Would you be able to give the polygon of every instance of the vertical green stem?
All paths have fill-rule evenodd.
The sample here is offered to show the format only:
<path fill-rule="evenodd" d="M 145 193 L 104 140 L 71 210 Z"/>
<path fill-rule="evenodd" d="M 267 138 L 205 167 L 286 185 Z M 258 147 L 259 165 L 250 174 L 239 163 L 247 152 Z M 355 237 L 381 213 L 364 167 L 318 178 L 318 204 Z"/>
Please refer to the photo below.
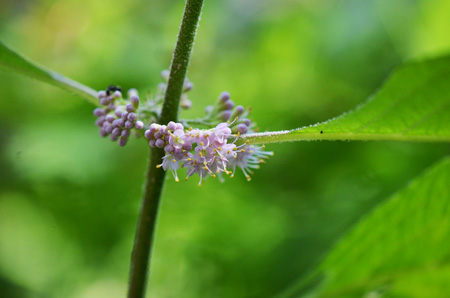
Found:
<path fill-rule="evenodd" d="M 150 151 L 150 159 L 148 165 L 146 181 L 143 196 L 132 255 L 129 282 L 128 298 L 144 298 L 148 276 L 152 245 L 154 236 L 159 204 L 163 187 L 165 175 L 165 171 L 156 168 L 156 165 L 160 163 L 164 153 L 163 149 L 153 148 Z M 198 24 L 203 4 L 203 0 L 187 0 L 179 33 L 171 64 L 170 74 L 163 107 L 158 123 L 166 124 L 170 121 L 177 121 L 179 104 L 187 71 Z"/>

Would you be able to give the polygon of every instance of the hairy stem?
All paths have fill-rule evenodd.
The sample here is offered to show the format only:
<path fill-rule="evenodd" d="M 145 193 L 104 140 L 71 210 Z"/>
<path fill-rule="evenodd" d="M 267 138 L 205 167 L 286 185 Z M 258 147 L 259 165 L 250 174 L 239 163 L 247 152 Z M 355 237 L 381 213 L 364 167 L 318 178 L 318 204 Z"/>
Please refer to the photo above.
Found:
<path fill-rule="evenodd" d="M 166 91 L 164 104 L 160 119 L 160 123 L 166 124 L 171 120 L 177 120 L 180 100 L 187 71 L 198 24 L 203 4 L 203 0 L 188 0 L 186 4 L 184 13 L 176 46 L 173 55 L 167 89 Z"/>
<path fill-rule="evenodd" d="M 165 171 L 156 168 L 156 165 L 160 163 L 164 153 L 163 149 L 153 148 L 150 151 L 150 160 L 149 160 L 146 180 L 137 227 L 131 262 L 128 296 L 130 298 L 140 298 L 144 297 L 147 283 L 151 253 L 157 218 L 159 204 L 163 187 L 165 175 Z M 187 0 L 176 45 L 172 59 L 170 73 L 162 111 L 158 122 L 166 124 L 170 121 L 177 121 L 179 105 L 185 78 L 187 71 L 197 28 L 203 4 L 203 0 Z"/>

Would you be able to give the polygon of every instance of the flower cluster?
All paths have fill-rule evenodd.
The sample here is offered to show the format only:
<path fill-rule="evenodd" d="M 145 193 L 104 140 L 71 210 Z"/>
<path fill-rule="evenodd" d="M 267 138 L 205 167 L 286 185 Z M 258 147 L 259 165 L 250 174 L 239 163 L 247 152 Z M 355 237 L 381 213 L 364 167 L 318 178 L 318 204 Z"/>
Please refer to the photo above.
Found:
<path fill-rule="evenodd" d="M 133 88 L 129 93 L 129 100 L 125 100 L 122 96 L 120 88 L 115 86 L 109 86 L 106 91 L 98 91 L 99 104 L 105 107 L 101 108 L 96 108 L 93 114 L 97 117 L 96 124 L 100 129 L 100 134 L 103 138 L 109 135 L 112 141 L 118 141 L 119 146 L 125 146 L 133 128 L 141 131 L 144 127 L 144 123 L 138 119 L 137 111 L 140 101 L 136 91 Z"/>
<path fill-rule="evenodd" d="M 121 87 L 109 86 L 106 90 L 98 92 L 98 97 L 101 108 L 94 109 L 94 114 L 97 118 L 95 123 L 100 129 L 100 135 L 104 137 L 108 136 L 122 147 L 126 144 L 132 132 L 137 136 L 144 135 L 151 147 L 163 148 L 165 152 L 162 162 L 158 167 L 171 171 L 176 181 L 180 181 L 176 171 L 181 168 L 187 168 L 187 179 L 197 173 L 200 177 L 199 186 L 205 178 L 211 176 L 223 180 L 223 172 L 233 177 L 237 168 L 241 169 L 248 181 L 253 169 L 259 168 L 259 164 L 274 153 L 263 151 L 264 146 L 259 147 L 246 143 L 237 145 L 240 134 L 250 133 L 254 132 L 254 125 L 248 118 L 250 110 L 240 105 L 236 106 L 228 92 L 222 92 L 215 104 L 205 109 L 206 117 L 189 120 L 182 120 L 181 123 L 169 122 L 166 126 L 155 123 L 160 115 L 169 76 L 169 71 L 164 71 L 160 74 L 165 82 L 159 84 L 156 94 L 147 96 L 146 100 L 141 102 L 136 90 L 132 89 L 128 91 L 128 99 L 123 98 Z M 193 85 L 187 78 L 184 83 L 180 106 L 186 109 L 191 107 L 192 103 L 187 97 L 186 93 L 193 89 Z M 195 124 L 207 129 L 184 129 Z M 145 124 L 149 125 L 149 129 L 144 132 Z"/>
<path fill-rule="evenodd" d="M 206 130 L 194 129 L 191 128 L 186 130 L 181 123 L 177 123 L 170 121 L 167 126 L 154 123 L 146 130 L 144 135 L 149 141 L 149 145 L 152 147 L 164 148 L 165 154 L 162 162 L 158 167 L 171 171 L 176 181 L 179 181 L 177 170 L 182 167 L 187 169 L 187 175 L 186 180 L 196 173 L 200 176 L 200 186 L 205 176 L 217 177 L 221 178 L 222 173 L 230 174 L 233 177 L 237 168 L 241 168 L 248 181 L 250 179 L 251 169 L 258 168 L 263 159 L 274 153 L 270 152 L 265 152 L 261 150 L 265 147 L 258 147 L 251 145 L 245 144 L 238 146 L 234 142 L 228 143 L 229 138 L 232 137 L 231 123 L 225 122 L 219 124 L 214 128 Z"/>

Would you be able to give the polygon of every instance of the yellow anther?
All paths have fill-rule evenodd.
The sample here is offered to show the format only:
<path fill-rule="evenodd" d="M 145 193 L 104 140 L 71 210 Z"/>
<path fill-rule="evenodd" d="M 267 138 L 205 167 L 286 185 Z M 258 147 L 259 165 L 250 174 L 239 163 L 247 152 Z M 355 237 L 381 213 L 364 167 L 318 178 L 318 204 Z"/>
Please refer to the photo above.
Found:
<path fill-rule="evenodd" d="M 179 180 L 177 176 L 175 179 L 176 182 L 179 182 Z"/>
<path fill-rule="evenodd" d="M 172 162 L 176 162 L 176 160 L 174 159 L 172 159 Z"/>
<path fill-rule="evenodd" d="M 161 168 L 162 165 L 160 164 L 155 166 L 157 167 L 155 168 Z"/>
<path fill-rule="evenodd" d="M 245 149 L 241 149 L 240 152 L 245 152 Z"/>

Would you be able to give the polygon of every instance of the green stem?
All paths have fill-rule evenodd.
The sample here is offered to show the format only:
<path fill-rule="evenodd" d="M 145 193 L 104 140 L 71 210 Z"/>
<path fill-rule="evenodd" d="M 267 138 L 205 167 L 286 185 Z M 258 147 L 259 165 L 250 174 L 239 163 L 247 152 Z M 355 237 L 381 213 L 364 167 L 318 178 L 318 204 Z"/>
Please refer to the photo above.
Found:
<path fill-rule="evenodd" d="M 147 175 L 137 227 L 131 262 L 128 297 L 131 298 L 141 298 L 145 296 L 145 293 L 149 270 L 149 265 L 157 218 L 159 204 L 163 187 L 165 175 L 165 171 L 156 168 L 164 155 L 163 149 L 153 148 L 150 151 Z M 188 0 L 185 7 L 180 29 L 171 64 L 171 69 L 166 92 L 162 111 L 158 122 L 166 124 L 170 121 L 177 121 L 179 105 L 185 78 L 187 71 L 197 28 L 203 4 L 203 0 Z"/>
<path fill-rule="evenodd" d="M 160 123 L 166 124 L 170 121 L 176 121 L 178 116 L 179 104 L 187 71 L 198 24 L 203 4 L 203 0 L 188 0 L 186 4 L 177 43 L 173 55 L 168 83 L 165 96 L 164 103 L 160 119 L 159 118 Z"/>
<path fill-rule="evenodd" d="M 128 297 L 139 298 L 144 297 L 146 288 L 148 271 L 150 256 L 154 235 L 159 204 L 164 182 L 165 175 L 165 171 L 156 168 L 156 166 L 161 160 L 164 155 L 164 150 L 160 149 L 150 148 L 150 159 L 148 163 L 147 174 L 141 205 L 131 263 L 129 282 L 129 286 Z"/>

